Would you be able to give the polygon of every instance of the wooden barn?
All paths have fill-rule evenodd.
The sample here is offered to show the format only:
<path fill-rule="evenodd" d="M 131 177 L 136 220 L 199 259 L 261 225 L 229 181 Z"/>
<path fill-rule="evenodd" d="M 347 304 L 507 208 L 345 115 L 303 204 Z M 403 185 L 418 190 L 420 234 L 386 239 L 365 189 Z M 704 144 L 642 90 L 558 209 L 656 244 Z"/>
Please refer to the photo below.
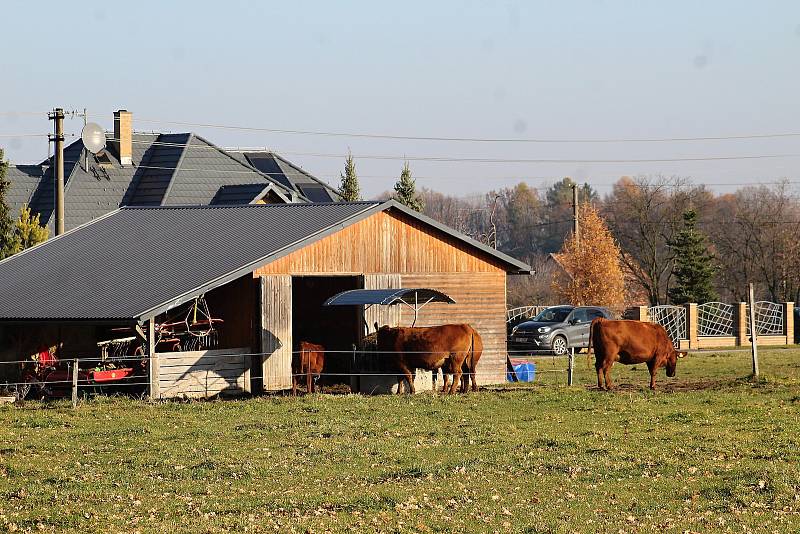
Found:
<path fill-rule="evenodd" d="M 410 325 L 414 318 L 408 306 L 326 307 L 322 304 L 333 295 L 350 289 L 431 288 L 449 295 L 456 304 L 432 303 L 421 309 L 416 326 L 466 322 L 472 324 L 483 337 L 485 348 L 479 369 L 483 384 L 504 381 L 506 360 L 506 276 L 531 273 L 529 266 L 392 201 L 378 202 L 181 207 L 125 207 L 0 263 L 0 358 L 11 362 L 49 353 L 62 360 L 81 359 L 100 369 L 104 360 L 135 354 L 152 355 L 145 369 L 131 371 L 154 397 L 193 396 L 283 390 L 291 386 L 291 350 L 298 340 L 316 341 L 342 358 L 332 357 L 333 374 L 346 374 L 347 355 L 374 324 Z M 19 378 L 19 366 L 1 365 L 6 380 Z"/>

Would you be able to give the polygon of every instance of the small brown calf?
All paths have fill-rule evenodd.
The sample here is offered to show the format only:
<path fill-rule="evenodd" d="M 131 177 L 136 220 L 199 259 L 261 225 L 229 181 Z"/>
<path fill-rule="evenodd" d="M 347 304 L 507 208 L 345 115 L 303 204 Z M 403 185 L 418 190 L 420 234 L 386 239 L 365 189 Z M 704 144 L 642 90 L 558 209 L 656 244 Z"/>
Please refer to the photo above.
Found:
<path fill-rule="evenodd" d="M 323 369 L 325 356 L 325 349 L 322 345 L 301 341 L 299 344 L 299 350 L 293 352 L 292 357 L 292 395 L 295 396 L 297 392 L 299 382 L 301 377 L 305 377 L 306 389 L 308 393 L 314 393 L 314 386 L 313 377 L 319 377 Z"/>

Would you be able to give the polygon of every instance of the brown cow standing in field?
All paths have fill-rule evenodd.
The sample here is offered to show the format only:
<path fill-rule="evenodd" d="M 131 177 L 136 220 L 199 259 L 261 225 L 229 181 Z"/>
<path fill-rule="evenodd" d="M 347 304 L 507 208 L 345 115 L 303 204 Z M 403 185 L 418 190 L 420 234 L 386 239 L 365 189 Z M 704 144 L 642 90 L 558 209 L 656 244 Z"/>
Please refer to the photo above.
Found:
<path fill-rule="evenodd" d="M 296 396 L 299 381 L 301 376 L 306 376 L 306 388 L 308 393 L 314 393 L 314 387 L 312 376 L 315 378 L 321 374 L 324 364 L 325 355 L 324 346 L 304 341 L 299 342 L 299 350 L 293 352 L 292 357 L 292 395 Z"/>
<path fill-rule="evenodd" d="M 659 368 L 666 367 L 667 377 L 675 377 L 677 358 L 683 358 L 687 353 L 676 351 L 663 326 L 655 323 L 649 323 L 630 320 L 609 320 L 602 318 L 596 318 L 591 322 L 589 343 L 587 353 L 594 347 L 595 353 L 595 364 L 599 388 L 609 390 L 613 387 L 611 382 L 610 370 L 616 360 L 626 365 L 646 363 L 650 372 L 650 389 L 655 390 L 655 374 Z"/>
<path fill-rule="evenodd" d="M 444 379 L 444 390 L 454 394 L 460 382 L 465 363 L 476 346 L 475 342 L 476 338 L 480 341 L 479 334 L 468 324 L 451 324 L 431 327 L 390 327 L 386 325 L 377 330 L 377 351 L 386 355 L 392 362 L 398 373 L 398 394 L 403 392 L 403 381 L 407 382 L 410 393 L 415 393 L 414 380 L 416 368 L 432 371 L 442 368 Z M 477 358 L 472 357 L 467 365 L 473 368 L 477 363 Z M 453 375 L 452 385 L 448 388 L 448 373 Z"/>

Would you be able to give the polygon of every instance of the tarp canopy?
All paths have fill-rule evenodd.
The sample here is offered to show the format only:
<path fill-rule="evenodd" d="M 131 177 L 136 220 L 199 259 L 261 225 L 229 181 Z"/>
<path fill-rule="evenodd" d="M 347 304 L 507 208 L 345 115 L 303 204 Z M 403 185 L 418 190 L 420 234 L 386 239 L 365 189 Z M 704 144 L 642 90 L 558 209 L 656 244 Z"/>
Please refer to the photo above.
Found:
<path fill-rule="evenodd" d="M 405 304 L 413 307 L 433 302 L 456 303 L 451 297 L 439 291 L 426 288 L 404 288 L 402 289 L 358 289 L 341 292 L 328 299 L 324 304 L 325 306 L 346 305 L 382 305 Z"/>

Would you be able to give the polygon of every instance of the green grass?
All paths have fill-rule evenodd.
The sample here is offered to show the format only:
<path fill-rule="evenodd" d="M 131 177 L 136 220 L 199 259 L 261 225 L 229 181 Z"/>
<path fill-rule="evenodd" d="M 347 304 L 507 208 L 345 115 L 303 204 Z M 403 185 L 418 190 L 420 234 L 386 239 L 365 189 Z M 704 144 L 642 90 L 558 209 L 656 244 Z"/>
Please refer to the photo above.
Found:
<path fill-rule="evenodd" d="M 574 388 L 552 385 L 515 386 L 462 396 L 366 397 L 349 395 L 152 404 L 129 400 L 101 398 L 82 403 L 76 411 L 61 403 L 0 407 L 0 531 L 67 532 L 404 532 L 408 531 L 533 532 L 747 532 L 797 532 L 800 525 L 800 350 L 772 350 L 761 351 L 762 381 L 747 381 L 750 366 L 748 353 L 703 354 L 681 360 L 675 380 L 659 375 L 660 392 L 647 391 L 647 368 L 615 366 L 616 393 L 594 391 L 594 373 L 579 355 Z M 539 358 L 540 368 L 550 364 L 546 358 Z"/>

